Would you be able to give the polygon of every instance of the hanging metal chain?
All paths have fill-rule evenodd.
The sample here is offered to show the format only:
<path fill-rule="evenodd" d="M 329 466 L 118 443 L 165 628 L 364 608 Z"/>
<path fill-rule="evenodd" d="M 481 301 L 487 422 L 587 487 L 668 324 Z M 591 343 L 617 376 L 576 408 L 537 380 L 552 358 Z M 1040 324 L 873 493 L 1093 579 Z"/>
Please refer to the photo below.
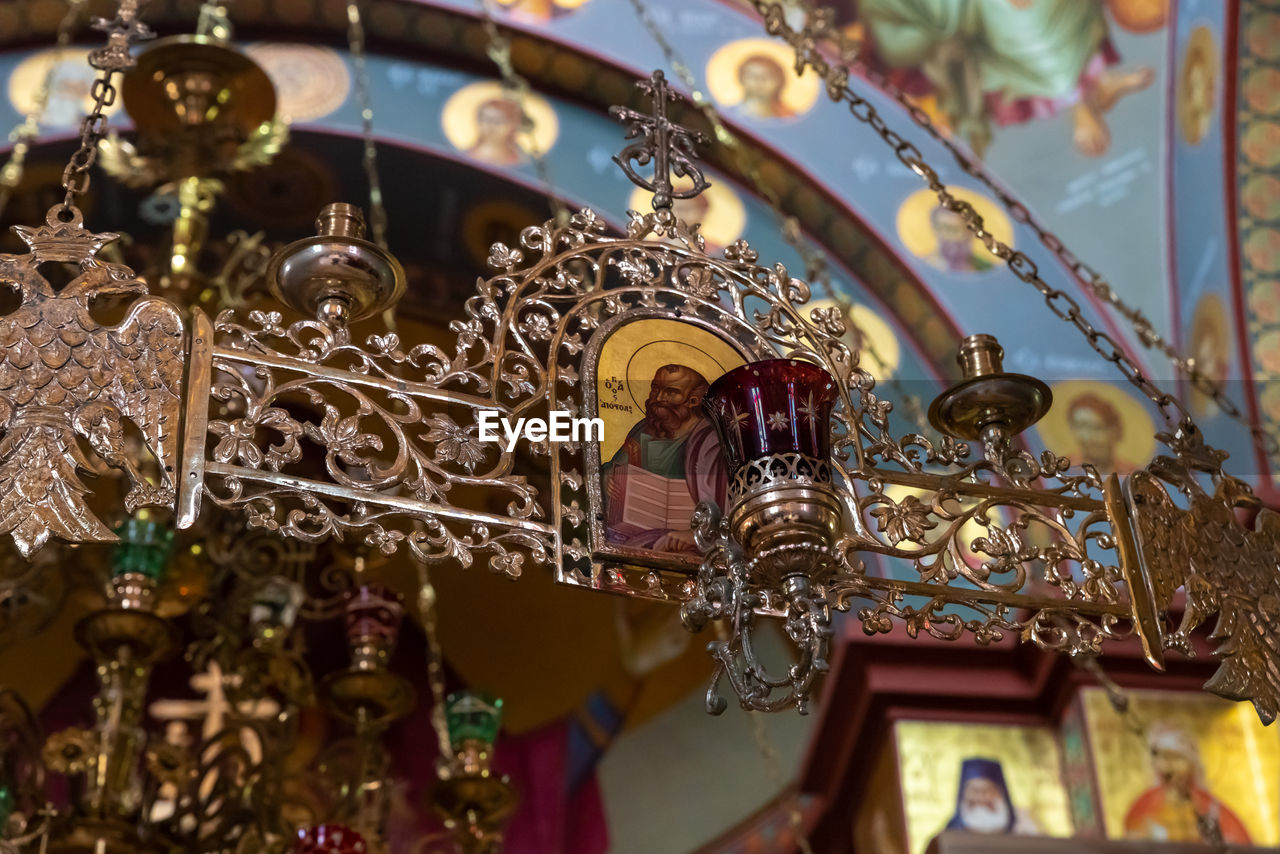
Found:
<path fill-rule="evenodd" d="M 108 33 L 107 46 L 90 52 L 89 62 L 99 73 L 90 92 L 94 102 L 92 109 L 83 119 L 80 126 L 80 146 L 72 155 L 64 170 L 62 181 L 65 195 L 60 215 L 70 220 L 76 197 L 85 193 L 91 184 L 90 171 L 96 160 L 98 143 L 104 134 L 106 125 L 105 109 L 114 104 L 118 91 L 112 82 L 117 74 L 134 66 L 130 48 L 133 43 L 153 37 L 153 33 L 139 18 L 142 9 L 149 0 L 121 0 L 115 19 L 95 19 L 93 28 Z"/>
<path fill-rule="evenodd" d="M 771 782 L 782 791 L 789 783 L 783 774 L 781 760 L 776 748 L 768 736 L 764 723 L 764 714 L 759 712 L 747 712 L 746 714 L 753 738 L 766 765 L 766 772 Z M 793 792 L 788 795 L 787 807 L 788 813 L 788 821 L 794 835 L 796 848 L 803 854 L 815 854 L 804 829 L 804 815 L 796 805 L 797 794 Z"/>
<path fill-rule="evenodd" d="M 804 239 L 803 231 L 797 218 L 784 212 L 779 198 L 760 173 L 757 162 L 749 154 L 739 138 L 727 125 L 689 67 L 674 49 L 642 0 L 630 0 L 632 7 L 645 30 L 659 47 L 666 61 L 690 95 L 691 101 L 710 123 L 716 139 L 732 156 L 737 169 L 746 178 L 755 192 L 768 206 L 784 241 L 799 255 L 805 267 L 805 280 L 817 285 L 821 293 L 839 307 L 859 350 L 866 353 L 875 364 L 885 368 L 888 364 L 877 350 L 873 338 L 858 326 L 851 302 L 843 292 L 833 286 L 826 258 Z M 909 391 L 899 378 L 890 376 L 885 382 L 895 393 L 904 413 L 916 426 L 921 433 L 932 433 L 925 414 L 925 408 L 920 398 Z"/>
<path fill-rule="evenodd" d="M 446 693 L 442 650 L 438 638 L 437 595 L 425 561 L 417 560 L 419 590 L 417 600 L 417 607 L 426 642 L 428 659 L 427 666 L 427 677 L 432 699 L 431 722 L 437 738 L 441 762 L 447 764 L 453 762 L 454 754 L 448 732 L 445 707 Z M 424 538 L 425 532 L 418 531 Z"/>
<path fill-rule="evenodd" d="M 373 133 L 373 120 L 372 93 L 367 64 L 366 40 L 359 0 L 347 0 L 348 42 L 354 68 L 355 86 L 360 109 L 363 147 L 362 162 L 369 190 L 369 224 L 371 240 L 382 248 L 387 249 L 386 230 L 388 220 L 378 171 L 376 143 Z"/>
<path fill-rule="evenodd" d="M 511 42 L 497 25 L 493 17 L 492 0 L 477 0 L 477 7 L 480 13 L 487 41 L 486 53 L 498 68 L 503 82 L 503 87 L 518 107 L 521 117 L 522 132 L 528 141 L 530 158 L 556 221 L 561 224 L 567 224 L 571 213 L 558 195 L 545 152 L 538 149 L 534 132 L 534 124 L 525 107 L 527 98 L 531 91 L 530 83 L 515 69 L 511 56 Z"/>
<path fill-rule="evenodd" d="M 1057 316 L 1074 324 L 1097 353 L 1117 365 L 1122 374 L 1153 401 L 1167 420 L 1194 424 L 1188 411 L 1175 399 L 1157 388 L 1109 335 L 1093 328 L 1081 315 L 1079 303 L 1064 293 L 1051 288 L 1039 277 L 1037 267 L 1023 252 L 1012 249 L 986 231 L 981 217 L 966 203 L 952 195 L 915 146 L 889 128 L 872 105 L 849 89 L 849 65 L 856 64 L 865 78 L 903 107 L 912 121 L 949 152 L 963 172 L 978 181 L 1005 206 L 1014 220 L 1031 228 L 1043 246 L 1055 255 L 1098 299 L 1111 306 L 1130 323 L 1140 343 L 1165 355 L 1196 389 L 1213 399 L 1219 410 L 1246 427 L 1257 445 L 1270 457 L 1280 456 L 1280 439 L 1252 423 L 1215 380 L 1203 374 L 1194 359 L 1184 357 L 1163 337 L 1140 310 L 1124 301 L 1099 271 L 1079 258 L 1023 205 L 988 176 L 984 169 L 934 124 L 927 112 L 882 74 L 861 60 L 862 46 L 837 27 L 831 9 L 814 9 L 808 0 L 797 0 L 806 17 L 803 28 L 797 31 L 787 23 L 783 6 L 770 0 L 751 0 L 753 6 L 764 19 L 767 32 L 786 41 L 795 50 L 797 71 L 810 67 L 823 78 L 830 98 L 847 102 L 854 117 L 871 127 L 893 149 L 898 160 L 926 181 L 938 196 L 940 204 L 961 216 L 969 229 L 991 253 L 1005 261 L 1017 277 L 1035 286 Z M 842 64 L 830 63 L 821 50 L 824 43 L 833 47 Z"/>
<path fill-rule="evenodd" d="M 1052 287 L 1041 278 L 1037 265 L 1024 252 L 1012 248 L 986 229 L 982 218 L 971 204 L 955 196 L 914 144 L 904 139 L 890 127 L 872 104 L 855 93 L 849 86 L 850 72 L 847 66 L 830 62 L 819 47 L 824 41 L 840 44 L 832 10 L 807 10 L 804 28 L 798 31 L 787 24 L 783 7 L 768 0 L 752 0 L 753 6 L 763 16 L 767 32 L 786 41 L 795 52 L 797 72 L 810 67 L 825 81 L 828 95 L 834 100 L 846 102 L 851 113 L 857 120 L 869 126 L 893 151 L 900 162 L 923 179 L 937 197 L 940 206 L 960 216 L 968 229 L 990 253 L 1003 260 L 1016 277 L 1036 288 L 1054 315 L 1076 327 L 1093 350 L 1105 360 L 1114 364 L 1126 379 L 1145 394 L 1169 423 L 1194 428 L 1194 421 L 1185 407 L 1172 395 L 1161 390 L 1106 332 L 1097 329 L 1085 318 L 1078 302 L 1068 294 Z M 911 113 L 918 123 L 928 120 L 922 109 L 915 107 Z"/>
<path fill-rule="evenodd" d="M 39 134 L 40 128 L 57 76 L 59 64 L 71 40 L 87 0 L 68 0 L 67 7 L 57 27 L 55 46 L 39 87 L 36 91 L 32 107 L 23 120 L 7 137 L 14 144 L 9 157 L 0 170 L 0 215 L 2 215 L 10 199 L 24 177 L 26 159 L 31 145 Z"/>

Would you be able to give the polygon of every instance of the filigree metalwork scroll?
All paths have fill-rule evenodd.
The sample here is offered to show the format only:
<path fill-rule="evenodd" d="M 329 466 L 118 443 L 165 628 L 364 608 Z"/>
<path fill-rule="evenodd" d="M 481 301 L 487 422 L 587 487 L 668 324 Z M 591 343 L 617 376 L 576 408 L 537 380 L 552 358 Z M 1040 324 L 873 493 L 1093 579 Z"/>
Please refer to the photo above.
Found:
<path fill-rule="evenodd" d="M 78 209 L 60 205 L 50 210 L 45 226 L 15 228 L 30 248 L 25 255 L 0 255 L 0 282 L 20 292 L 21 306 L 0 320 L 0 420 L 4 433 L 0 448 L 0 532 L 9 533 L 24 556 L 29 556 L 53 535 L 75 542 L 114 541 L 116 537 L 88 506 L 81 472 L 101 474 L 109 468 L 123 469 L 130 483 L 124 502 L 129 511 L 143 505 L 172 505 L 178 452 L 177 431 L 185 352 L 184 324 L 178 309 L 164 300 L 144 297 L 133 304 L 123 321 L 111 327 L 99 323 L 90 312 L 91 302 L 102 297 L 146 295 L 146 285 L 129 268 L 97 259 L 97 254 L 116 234 L 95 234 L 84 228 Z M 131 457 L 125 442 L 125 421 L 134 424 L 159 464 L 158 484 L 142 474 L 144 462 Z M 79 274 L 56 293 L 41 270 L 45 264 L 75 264 Z M 93 450 L 93 459 L 82 450 L 80 438 Z"/>
<path fill-rule="evenodd" d="M 453 351 L 427 343 L 404 348 L 395 334 L 371 336 L 363 346 L 351 342 L 346 332 L 309 319 L 284 326 L 278 313 L 250 312 L 246 324 L 225 311 L 213 325 L 196 318 L 196 330 L 209 325 L 208 375 L 193 364 L 195 404 L 188 424 L 206 424 L 208 437 L 190 430 L 193 443 L 203 446 L 200 462 L 187 472 L 217 505 L 245 509 L 252 524 L 312 542 L 329 536 L 352 537 L 389 555 L 406 543 L 421 560 L 471 564 L 475 555 L 486 555 L 490 569 L 515 577 L 529 561 L 547 564 L 557 552 L 556 533 L 527 478 L 515 472 L 516 452 L 500 443 L 482 440 L 480 414 L 511 422 L 530 416 L 546 417 L 551 395 L 547 372 L 547 341 L 555 323 L 553 312 L 515 298 L 501 281 L 485 282 L 467 305 L 467 317 L 451 324 L 457 338 Z M 192 523 L 198 502 L 189 494 L 183 502 L 180 524 Z M 549 453 L 545 444 L 532 450 L 533 455 Z"/>
<path fill-rule="evenodd" d="M 277 312 L 191 314 L 189 342 L 178 310 L 161 299 L 141 299 L 118 326 L 101 326 L 88 312 L 92 297 L 143 291 L 133 272 L 94 257 L 110 236 L 87 233 L 73 207 L 56 207 L 43 228 L 22 230 L 32 252 L 0 258 L 0 278 L 21 292 L 21 308 L 0 320 L 0 525 L 28 555 L 51 535 L 82 542 L 113 538 L 85 503 L 80 472 L 121 468 L 131 480 L 126 507 L 176 502 L 179 527 L 193 526 L 202 501 L 243 512 L 252 526 L 310 543 L 334 536 L 391 554 L 404 545 L 420 560 L 469 566 L 477 560 L 512 578 L 529 565 L 552 565 L 565 584 L 684 603 L 691 624 L 728 616 L 745 632 L 757 613 L 790 613 L 787 629 L 802 651 L 799 671 L 777 678 L 759 666 L 742 630 L 715 649 L 719 669 L 754 709 L 798 702 L 824 664 L 829 610 L 854 608 L 865 632 L 884 632 L 901 622 L 908 633 L 989 643 L 1013 633 L 1044 648 L 1091 656 L 1108 640 L 1138 631 L 1157 665 L 1161 647 L 1188 649 L 1186 634 L 1217 609 L 1224 667 L 1209 688 L 1255 701 L 1264 719 L 1277 713 L 1276 522 L 1269 514 L 1253 534 L 1233 522 L 1230 507 L 1251 498 L 1189 428 L 1161 437 L 1172 453 L 1128 480 L 1128 504 L 1118 483 L 1048 452 L 1034 458 L 1004 436 L 989 436 L 976 460 L 967 443 L 893 431 L 891 410 L 849 346 L 839 310 L 808 307 L 809 287 L 780 264 L 765 267 L 744 240 L 710 256 L 698 231 L 660 203 L 652 214 L 634 214 L 620 236 L 591 211 L 523 230 L 518 247 L 495 244 L 488 259 L 494 270 L 452 325 L 453 347 L 404 343 L 392 332 L 354 343 L 346 331 L 316 319 L 286 323 Z M 674 320 L 712 332 L 746 361 L 784 356 L 817 363 L 834 378 L 839 395 L 831 420 L 832 481 L 843 515 L 838 543 L 823 547 L 822 568 L 803 590 L 736 570 L 722 547 L 704 561 L 616 548 L 605 537 L 598 442 L 538 439 L 513 446 L 482 439 L 482 415 L 511 423 L 560 411 L 579 418 L 599 415 L 597 364 L 607 338 L 634 320 Z M 655 117 L 623 114 L 648 141 L 623 156 L 642 165 L 665 151 L 654 186 L 660 193 L 673 173 L 688 175 L 691 137 L 666 120 L 663 78 L 654 75 Z M 136 426 L 159 463 L 158 483 L 145 478 L 122 438 L 126 420 Z M 57 294 L 38 269 L 46 261 L 78 264 L 79 276 Z M 864 569 L 863 552 L 897 558 L 906 577 L 878 578 Z M 1176 632 L 1162 627 L 1178 586 L 1188 590 L 1187 617 Z M 1162 482 L 1182 490 L 1190 509 L 1174 505 Z M 1213 495 L 1198 487 L 1198 478 L 1216 483 Z M 180 408 L 185 355 L 187 393 Z"/>
<path fill-rule="evenodd" d="M 699 545 L 706 553 L 696 594 L 680 608 L 682 620 L 691 631 L 701 631 L 710 620 L 727 619 L 733 624 L 728 639 L 713 641 L 708 645 L 716 664 L 707 694 L 706 707 L 711 714 L 721 714 L 728 705 L 717 689 L 722 678 L 728 678 L 743 708 L 760 711 L 775 711 L 791 707 L 806 714 L 811 689 L 817 676 L 828 669 L 827 657 L 833 632 L 830 605 L 824 595 L 816 594 L 806 584 L 793 583 L 785 592 L 789 607 L 784 630 L 799 650 L 798 660 L 778 676 L 770 673 L 753 648 L 751 628 L 765 604 L 764 596 L 750 584 L 750 566 L 730 534 L 730 528 L 714 505 L 703 503 L 695 512 L 693 523 Z"/>

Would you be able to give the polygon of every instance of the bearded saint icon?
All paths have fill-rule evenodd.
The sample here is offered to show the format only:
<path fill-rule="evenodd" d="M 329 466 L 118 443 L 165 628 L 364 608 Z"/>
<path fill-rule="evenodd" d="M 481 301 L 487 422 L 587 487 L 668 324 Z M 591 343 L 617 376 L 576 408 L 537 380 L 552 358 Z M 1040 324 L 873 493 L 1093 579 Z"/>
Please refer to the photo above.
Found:
<path fill-rule="evenodd" d="M 698 502 L 713 501 L 724 508 L 727 494 L 727 476 L 714 428 L 701 411 L 701 403 L 709 385 L 705 377 L 686 365 L 670 364 L 657 369 L 645 407 L 645 417 L 631 429 L 618 452 L 602 468 L 607 539 L 613 544 L 656 551 L 697 554 L 689 519 Z"/>

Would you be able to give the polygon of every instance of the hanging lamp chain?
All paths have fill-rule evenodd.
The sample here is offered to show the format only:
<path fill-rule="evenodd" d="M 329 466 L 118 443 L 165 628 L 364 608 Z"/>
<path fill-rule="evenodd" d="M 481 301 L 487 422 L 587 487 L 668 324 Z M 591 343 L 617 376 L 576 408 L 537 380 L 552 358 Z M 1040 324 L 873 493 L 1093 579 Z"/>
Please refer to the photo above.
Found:
<path fill-rule="evenodd" d="M 376 142 L 373 131 L 373 120 L 372 89 L 367 64 L 367 48 L 361 8 L 359 0 L 347 0 L 348 44 L 354 68 L 355 87 L 360 110 L 362 133 L 362 163 L 369 189 L 369 228 L 372 241 L 383 249 L 387 249 L 386 232 L 388 220 L 379 174 Z"/>
<path fill-rule="evenodd" d="M 1216 381 L 1204 374 L 1194 360 L 1183 356 L 1158 332 L 1143 312 L 1125 301 L 1095 267 L 1086 263 L 986 173 L 983 168 L 933 123 L 927 112 L 882 74 L 862 61 L 862 45 L 837 27 L 831 9 L 815 9 L 809 0 L 796 0 L 806 19 L 799 31 L 787 23 L 784 6 L 773 0 L 751 0 L 753 7 L 763 17 L 767 32 L 786 41 L 795 52 L 797 73 L 809 67 L 823 79 L 830 98 L 845 102 L 855 118 L 872 128 L 893 151 L 900 162 L 924 180 L 943 206 L 961 217 L 972 234 L 994 255 L 1004 261 L 1018 278 L 1039 290 L 1053 314 L 1074 325 L 1096 353 L 1111 363 L 1155 404 L 1167 421 L 1195 426 L 1191 415 L 1176 398 L 1160 390 L 1109 334 L 1095 328 L 1084 318 L 1080 304 L 1069 295 L 1048 285 L 1040 276 L 1037 265 L 1023 252 L 1012 248 L 987 231 L 982 218 L 971 205 L 952 194 L 916 146 L 888 127 L 873 105 L 850 89 L 850 66 L 856 65 L 866 79 L 901 105 L 915 124 L 951 154 L 962 171 L 979 182 L 1009 210 L 1012 219 L 1032 229 L 1040 242 L 1084 284 L 1095 297 L 1112 307 L 1129 322 L 1142 345 L 1161 352 L 1199 391 L 1210 397 L 1221 411 L 1247 428 L 1258 447 L 1273 459 L 1280 455 L 1280 439 L 1252 423 Z"/>
<path fill-rule="evenodd" d="M 2 214 L 14 192 L 22 182 L 25 172 L 25 163 L 31 145 L 38 135 L 57 77 L 61 61 L 79 22 L 87 0 L 68 0 L 67 7 L 59 22 L 56 34 L 55 46 L 40 84 L 35 93 L 31 109 L 8 136 L 13 145 L 9 158 L 0 170 L 0 216 Z"/>
<path fill-rule="evenodd" d="M 753 739 L 766 765 L 766 773 L 774 787 L 780 791 L 788 790 L 790 782 L 784 774 L 780 756 L 776 747 L 769 737 L 764 721 L 764 713 L 757 711 L 748 711 L 746 715 Z M 815 854 L 805 830 L 805 817 L 796 802 L 798 796 L 794 789 L 786 792 L 788 821 L 795 839 L 795 846 L 801 854 Z"/>
<path fill-rule="evenodd" d="M 821 293 L 838 306 L 859 351 L 866 354 L 875 365 L 887 366 L 872 337 L 859 327 L 848 296 L 834 286 L 826 259 L 805 239 L 798 219 L 785 213 L 778 195 L 763 178 L 756 159 L 751 156 L 737 135 L 730 129 L 688 65 L 670 43 L 642 0 L 629 0 L 643 27 L 658 46 L 668 64 L 689 93 L 692 102 L 710 124 L 717 142 L 729 152 L 739 173 L 745 177 L 755 192 L 767 205 L 784 240 L 800 257 L 806 272 L 806 280 L 817 285 Z M 922 434 L 928 435 L 934 432 L 928 423 L 923 402 L 898 377 L 890 375 L 886 381 L 905 414 Z"/>
<path fill-rule="evenodd" d="M 107 121 L 105 110 L 115 103 L 118 91 L 114 84 L 115 76 L 132 67 L 135 61 L 130 52 L 131 46 L 137 42 L 155 36 L 139 17 L 148 0 L 121 0 L 114 19 L 95 19 L 93 28 L 107 34 L 107 45 L 89 53 L 89 64 L 99 72 L 90 91 L 94 105 L 81 121 L 79 131 L 80 145 L 70 158 L 64 170 L 61 185 L 65 191 L 61 215 L 67 221 L 71 220 L 76 198 L 87 192 L 91 182 L 90 170 L 96 161 L 98 143 L 104 135 Z"/>
<path fill-rule="evenodd" d="M 427 646 L 427 679 L 432 698 L 431 715 L 431 725 L 436 734 L 441 761 L 445 765 L 453 763 L 454 755 L 449 737 L 445 710 L 446 698 L 446 685 L 444 676 L 442 651 L 438 635 L 438 598 L 425 561 L 416 561 L 419 585 L 417 607 Z M 418 535 L 425 536 L 419 529 Z"/>
<path fill-rule="evenodd" d="M 1068 294 L 1049 285 L 1040 275 L 1038 265 L 1022 251 L 1014 249 L 987 230 L 983 219 L 972 205 L 955 195 L 914 144 L 889 127 L 874 105 L 854 92 L 849 85 L 851 75 L 846 63 L 855 55 L 856 45 L 841 36 L 834 23 L 834 16 L 830 9 L 806 9 L 804 29 L 798 30 L 788 25 L 783 7 L 769 0 L 752 0 L 753 6 L 763 16 L 767 32 L 786 41 L 795 52 L 797 73 L 809 67 L 822 78 L 831 99 L 846 102 L 854 118 L 869 126 L 894 153 L 899 161 L 923 180 L 936 196 L 940 206 L 958 215 L 969 230 L 991 254 L 1003 260 L 1015 276 L 1036 289 L 1056 316 L 1076 327 L 1092 349 L 1105 360 L 1115 365 L 1124 377 L 1146 395 L 1170 424 L 1180 424 L 1194 428 L 1194 420 L 1184 406 L 1172 395 L 1161 390 L 1109 334 L 1094 327 L 1086 318 L 1078 301 Z M 831 62 L 821 48 L 824 41 L 841 45 L 840 62 Z M 911 115 L 918 123 L 928 120 L 922 109 L 916 108 Z"/>
<path fill-rule="evenodd" d="M 512 46 L 509 38 L 497 25 L 493 17 L 492 0 L 476 0 L 486 37 L 486 53 L 498 68 L 505 93 L 518 107 L 521 118 L 521 129 L 530 160 L 541 184 L 555 220 L 562 225 L 568 223 L 570 212 L 558 194 L 545 152 L 539 148 L 536 140 L 535 125 L 526 107 L 531 88 L 529 82 L 516 70 L 512 57 Z"/>

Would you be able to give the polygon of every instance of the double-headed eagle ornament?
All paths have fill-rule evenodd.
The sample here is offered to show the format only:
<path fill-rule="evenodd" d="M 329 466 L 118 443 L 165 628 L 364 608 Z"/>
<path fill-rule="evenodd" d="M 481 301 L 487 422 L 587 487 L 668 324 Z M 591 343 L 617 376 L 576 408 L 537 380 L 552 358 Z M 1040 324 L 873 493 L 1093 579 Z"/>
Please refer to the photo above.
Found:
<path fill-rule="evenodd" d="M 113 541 L 117 538 L 89 508 L 81 473 L 104 474 L 111 468 L 123 469 L 130 481 L 124 504 L 131 511 L 143 505 L 173 504 L 181 385 L 184 371 L 184 326 L 178 309 L 163 299 L 148 297 L 146 283 L 125 266 L 98 260 L 97 253 L 118 235 L 85 230 L 78 209 L 60 205 L 50 210 L 44 226 L 14 228 L 30 248 L 24 255 L 0 255 L 0 284 L 20 291 L 21 307 L 0 319 L 0 533 L 10 533 L 24 557 L 41 547 L 51 535 L 74 542 Z M 105 327 L 92 316 L 91 304 L 102 297 L 142 294 L 119 324 Z M 138 453 L 126 442 L 125 422 L 132 422 L 158 465 L 150 478 L 142 472 Z M 56 293 L 47 276 L 50 265 L 76 265 L 79 273 Z"/>

